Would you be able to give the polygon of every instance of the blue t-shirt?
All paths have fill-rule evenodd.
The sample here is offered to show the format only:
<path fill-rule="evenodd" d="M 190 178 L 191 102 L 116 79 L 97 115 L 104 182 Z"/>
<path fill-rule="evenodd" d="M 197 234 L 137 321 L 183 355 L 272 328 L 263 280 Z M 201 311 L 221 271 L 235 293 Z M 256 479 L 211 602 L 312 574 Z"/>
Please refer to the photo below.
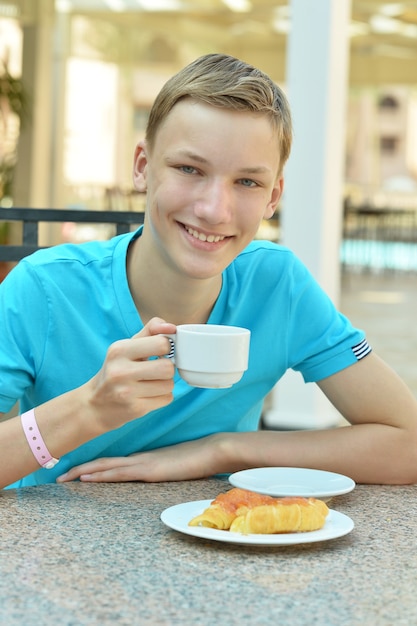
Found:
<path fill-rule="evenodd" d="M 289 368 L 300 371 L 306 382 L 318 381 L 354 363 L 369 351 L 363 332 L 353 328 L 348 320 L 339 312 L 302 263 L 287 248 L 265 241 L 254 241 L 225 269 L 220 293 L 207 323 L 241 326 L 251 329 L 249 368 L 239 383 L 228 389 L 202 389 L 190 387 L 176 373 L 173 403 L 92 440 L 62 457 L 59 464 L 52 470 L 40 469 L 12 486 L 22 486 L 52 482 L 71 467 L 98 457 L 121 456 L 203 437 L 219 431 L 228 432 L 257 430 L 264 398 Z M 22 260 L 0 285 L 0 411 L 6 412 L 18 401 L 23 412 L 83 384 L 101 369 L 109 344 L 136 334 L 143 326 L 129 289 L 126 272 L 126 254 L 131 238 L 140 235 L 140 230 L 102 242 L 56 246 L 36 253 Z"/>

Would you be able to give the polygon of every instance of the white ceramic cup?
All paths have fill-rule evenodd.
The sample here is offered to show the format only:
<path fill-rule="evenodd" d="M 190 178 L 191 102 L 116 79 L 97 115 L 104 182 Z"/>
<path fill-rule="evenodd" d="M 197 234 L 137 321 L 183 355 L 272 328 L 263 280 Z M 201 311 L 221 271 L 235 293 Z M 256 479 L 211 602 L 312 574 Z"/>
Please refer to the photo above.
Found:
<path fill-rule="evenodd" d="M 167 335 L 173 342 L 174 348 L 172 357 L 180 375 L 187 383 L 195 387 L 210 388 L 228 388 L 240 380 L 248 367 L 250 336 L 250 331 L 245 328 L 222 325 L 200 324 L 186 324 L 177 326 L 177 334 Z"/>

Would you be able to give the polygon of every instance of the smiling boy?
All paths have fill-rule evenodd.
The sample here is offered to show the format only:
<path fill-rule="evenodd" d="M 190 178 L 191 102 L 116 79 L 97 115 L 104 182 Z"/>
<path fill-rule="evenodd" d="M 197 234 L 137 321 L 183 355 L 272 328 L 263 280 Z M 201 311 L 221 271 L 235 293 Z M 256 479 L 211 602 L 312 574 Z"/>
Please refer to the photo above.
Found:
<path fill-rule="evenodd" d="M 1 486 L 17 486 L 78 479 L 85 481 L 159 481 L 191 479 L 258 466 L 300 466 L 342 472 L 359 482 L 408 483 L 417 481 L 417 401 L 405 385 L 371 350 L 362 331 L 352 327 L 290 250 L 270 242 L 253 241 L 262 220 L 272 218 L 282 194 L 284 168 L 291 146 L 291 117 L 284 94 L 264 73 L 228 55 L 214 54 L 202 56 L 171 78 L 159 93 L 151 112 L 145 138 L 135 150 L 133 179 L 136 189 L 148 193 L 144 227 L 106 242 L 59 246 L 39 252 L 21 262 L 0 287 L 0 410 L 6 411 L 19 399 L 24 417 L 0 423 Z M 214 390 L 192 388 L 179 378 L 170 359 L 161 358 L 170 350 L 166 334 L 182 323 L 227 324 L 251 328 L 250 366 L 241 381 L 230 389 Z M 269 432 L 258 430 L 263 400 L 289 367 L 301 372 L 306 382 L 316 382 L 351 426 L 320 431 Z M 42 446 L 41 456 L 29 436 L 33 427 Z M 30 320 L 25 311 L 30 301 Z"/>

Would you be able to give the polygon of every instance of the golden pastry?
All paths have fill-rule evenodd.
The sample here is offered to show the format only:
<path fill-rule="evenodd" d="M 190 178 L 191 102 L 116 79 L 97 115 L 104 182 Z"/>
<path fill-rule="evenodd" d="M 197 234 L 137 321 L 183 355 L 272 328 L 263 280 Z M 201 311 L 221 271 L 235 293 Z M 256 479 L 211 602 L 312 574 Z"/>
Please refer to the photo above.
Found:
<path fill-rule="evenodd" d="M 255 506 L 242 515 L 237 516 L 231 525 L 230 531 L 235 532 L 255 534 L 269 534 L 284 533 L 305 532 L 317 530 L 324 526 L 329 510 L 327 506 L 323 501 L 312 498 L 288 498 L 278 499 L 275 503 L 268 505 Z"/>
<path fill-rule="evenodd" d="M 264 504 L 272 504 L 275 500 L 274 498 L 250 491 L 237 488 L 234 488 L 227 492 L 219 494 L 211 503 L 209 507 L 200 515 L 192 519 L 189 523 L 190 526 L 203 526 L 223 530 L 227 530 L 238 515 L 244 515 L 250 508 Z"/>
<path fill-rule="evenodd" d="M 261 534 L 270 534 L 294 532 L 303 532 L 317 530 L 323 527 L 329 511 L 328 507 L 323 501 L 312 498 L 291 497 L 277 498 L 238 488 L 234 488 L 227 492 L 219 494 L 204 511 L 189 522 L 189 526 L 201 526 L 234 532 Z"/>

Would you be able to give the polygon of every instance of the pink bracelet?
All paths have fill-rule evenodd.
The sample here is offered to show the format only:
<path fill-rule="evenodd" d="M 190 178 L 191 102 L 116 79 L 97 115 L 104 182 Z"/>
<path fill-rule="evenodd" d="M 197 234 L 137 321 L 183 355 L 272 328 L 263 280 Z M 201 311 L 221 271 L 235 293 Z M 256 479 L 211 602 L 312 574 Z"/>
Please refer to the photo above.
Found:
<path fill-rule="evenodd" d="M 21 422 L 25 436 L 33 454 L 40 466 L 47 469 L 53 468 L 60 460 L 53 457 L 48 450 L 39 430 L 35 416 L 34 409 L 33 409 L 21 415 Z"/>

